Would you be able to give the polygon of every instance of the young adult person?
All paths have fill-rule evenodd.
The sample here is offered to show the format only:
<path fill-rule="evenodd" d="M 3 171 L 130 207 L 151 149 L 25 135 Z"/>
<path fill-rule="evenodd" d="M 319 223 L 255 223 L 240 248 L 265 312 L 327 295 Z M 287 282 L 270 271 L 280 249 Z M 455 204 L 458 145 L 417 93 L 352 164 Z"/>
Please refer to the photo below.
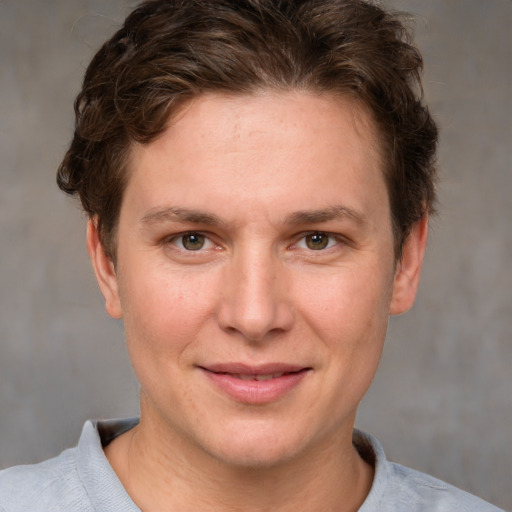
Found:
<path fill-rule="evenodd" d="M 75 136 L 57 174 L 60 188 L 79 197 L 89 217 L 86 245 L 110 316 L 124 320 L 128 352 L 141 387 L 140 419 L 86 423 L 78 446 L 45 463 L 6 470 L 0 475 L 0 509 L 4 511 L 268 511 L 494 511 L 495 507 L 431 477 L 388 462 L 376 438 L 353 429 L 357 407 L 371 383 L 380 358 L 389 315 L 405 313 L 414 302 L 427 240 L 428 216 L 434 211 L 436 127 L 420 96 L 421 57 L 397 16 L 363 0 L 156 0 L 142 3 L 92 59 L 77 99 Z"/>

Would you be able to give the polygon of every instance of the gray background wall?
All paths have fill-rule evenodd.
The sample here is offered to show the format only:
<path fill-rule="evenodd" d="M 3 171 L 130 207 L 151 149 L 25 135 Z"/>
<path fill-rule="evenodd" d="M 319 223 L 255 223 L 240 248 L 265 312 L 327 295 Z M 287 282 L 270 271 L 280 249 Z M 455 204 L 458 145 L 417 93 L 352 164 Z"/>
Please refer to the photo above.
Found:
<path fill-rule="evenodd" d="M 508 0 L 396 0 L 390 4 L 418 15 L 415 34 L 426 59 L 425 92 L 442 130 L 440 161 L 442 170 L 441 215 L 434 223 L 421 291 L 415 308 L 407 315 L 392 319 L 385 354 L 373 388 L 362 404 L 357 425 L 379 436 L 392 459 L 433 474 L 507 508 L 512 508 L 512 427 L 512 161 L 512 2 Z M 0 10 L 0 467 L 41 460 L 75 443 L 85 418 L 133 415 L 137 413 L 137 388 L 123 346 L 122 326 L 107 317 L 88 262 L 84 242 L 84 220 L 73 202 L 56 190 L 54 172 L 70 138 L 72 126 L 72 102 L 87 63 L 100 42 L 115 29 L 134 2 L 119 0 L 2 0 Z"/>

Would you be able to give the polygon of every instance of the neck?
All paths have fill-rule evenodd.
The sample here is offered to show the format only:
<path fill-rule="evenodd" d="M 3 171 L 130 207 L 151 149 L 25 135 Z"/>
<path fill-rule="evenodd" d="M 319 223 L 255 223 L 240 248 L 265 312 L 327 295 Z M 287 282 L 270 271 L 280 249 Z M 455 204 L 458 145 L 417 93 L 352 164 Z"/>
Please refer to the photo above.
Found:
<path fill-rule="evenodd" d="M 226 464 L 205 453 L 190 449 L 186 441 L 178 436 L 163 436 L 153 423 L 142 420 L 137 427 L 115 439 L 105 450 L 108 459 L 131 498 L 143 512 L 157 510 L 207 510 L 211 511 L 284 512 L 300 510 L 311 512 L 337 511 L 342 512 L 357 511 L 369 492 L 373 478 L 373 468 L 360 458 L 351 441 L 352 429 L 347 435 L 331 437 L 322 445 L 273 467 L 243 467 Z"/>

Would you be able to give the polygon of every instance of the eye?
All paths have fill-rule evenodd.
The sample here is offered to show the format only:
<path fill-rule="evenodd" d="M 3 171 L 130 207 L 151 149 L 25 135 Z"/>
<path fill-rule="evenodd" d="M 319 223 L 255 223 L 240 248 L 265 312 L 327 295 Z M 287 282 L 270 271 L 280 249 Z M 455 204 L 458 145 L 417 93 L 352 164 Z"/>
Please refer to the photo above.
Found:
<path fill-rule="evenodd" d="M 181 249 L 188 251 L 198 251 L 202 249 L 208 249 L 214 247 L 214 243 L 204 235 L 200 233 L 196 232 L 190 232 L 174 237 L 171 241 L 172 243 Z"/>
<path fill-rule="evenodd" d="M 323 232 L 314 232 L 308 234 L 301 239 L 297 245 L 300 248 L 308 248 L 306 249 L 317 251 L 329 248 L 336 244 L 336 241 L 333 236 Z"/>

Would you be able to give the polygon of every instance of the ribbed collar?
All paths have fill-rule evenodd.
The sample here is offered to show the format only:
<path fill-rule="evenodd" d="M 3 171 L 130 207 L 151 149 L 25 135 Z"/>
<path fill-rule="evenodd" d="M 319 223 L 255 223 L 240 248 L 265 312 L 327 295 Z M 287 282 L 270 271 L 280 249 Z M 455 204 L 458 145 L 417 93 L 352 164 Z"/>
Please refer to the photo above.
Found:
<path fill-rule="evenodd" d="M 139 419 L 129 419 L 127 420 L 87 421 L 84 425 L 77 449 L 77 467 L 78 473 L 94 509 L 103 512 L 141 512 L 128 495 L 109 463 L 103 451 L 103 447 L 115 437 L 132 428 L 138 423 Z"/>

